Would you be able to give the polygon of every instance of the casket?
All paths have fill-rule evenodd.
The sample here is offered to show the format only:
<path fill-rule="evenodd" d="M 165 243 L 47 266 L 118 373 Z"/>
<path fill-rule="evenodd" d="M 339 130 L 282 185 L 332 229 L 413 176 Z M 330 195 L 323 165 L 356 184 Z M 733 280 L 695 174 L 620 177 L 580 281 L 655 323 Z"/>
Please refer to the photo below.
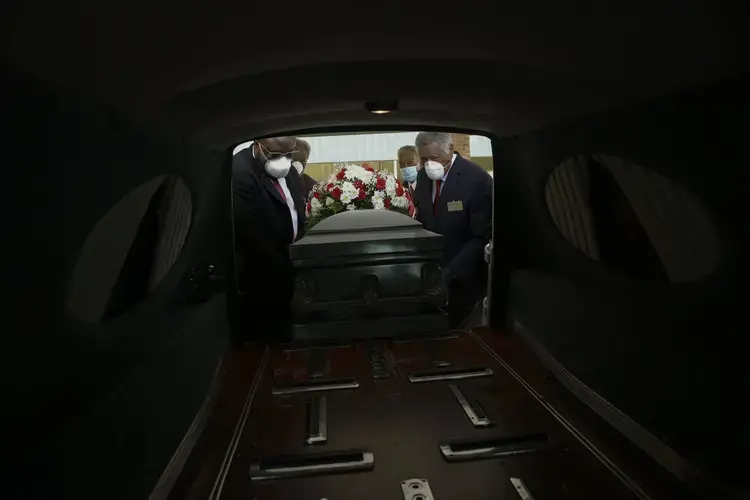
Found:
<path fill-rule="evenodd" d="M 356 210 L 337 214 L 318 223 L 301 239 L 290 246 L 290 258 L 297 272 L 292 308 L 294 340 L 334 340 L 358 338 L 386 338 L 431 335 L 448 331 L 448 320 L 444 310 L 447 297 L 440 265 L 444 243 L 442 235 L 425 230 L 420 222 L 400 213 L 382 210 Z"/>

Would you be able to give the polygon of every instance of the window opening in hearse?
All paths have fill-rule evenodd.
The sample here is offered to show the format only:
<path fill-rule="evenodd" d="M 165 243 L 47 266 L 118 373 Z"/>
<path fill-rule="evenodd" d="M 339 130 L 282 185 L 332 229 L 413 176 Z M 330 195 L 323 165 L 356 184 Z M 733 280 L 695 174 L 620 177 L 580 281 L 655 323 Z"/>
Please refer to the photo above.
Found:
<path fill-rule="evenodd" d="M 487 294 L 488 267 L 484 255 L 492 233 L 493 160 L 490 139 L 476 135 L 428 131 L 361 133 L 291 137 L 281 136 L 245 142 L 233 149 L 233 199 L 238 291 L 248 339 L 271 337 L 275 340 L 319 340 L 355 336 L 376 337 L 387 331 L 392 336 L 438 333 L 470 323 L 481 324 L 483 300 Z"/>

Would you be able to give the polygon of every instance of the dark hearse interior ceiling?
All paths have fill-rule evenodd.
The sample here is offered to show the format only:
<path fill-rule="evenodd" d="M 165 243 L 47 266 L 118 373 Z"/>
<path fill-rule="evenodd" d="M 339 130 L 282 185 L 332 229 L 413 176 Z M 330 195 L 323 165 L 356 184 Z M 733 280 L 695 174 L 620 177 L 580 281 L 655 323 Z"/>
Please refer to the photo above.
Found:
<path fill-rule="evenodd" d="M 73 7 L 55 2 L 19 2 L 7 19 L 6 60 L 37 77 L 149 121 L 159 120 L 168 131 L 204 135 L 223 145 L 257 135 L 310 127 L 363 124 L 363 120 L 408 124 L 419 123 L 493 130 L 497 135 L 512 135 L 597 110 L 609 109 L 738 73 L 746 64 L 741 38 L 745 37 L 741 7 L 707 2 L 622 2 L 606 4 L 535 2 L 523 4 L 480 2 L 459 10 L 429 8 L 402 2 L 383 2 L 361 19 L 329 13 L 324 3 L 293 3 L 277 11 L 264 2 L 225 2 L 198 9 L 174 1 L 155 4 L 140 2 L 114 6 L 86 0 Z M 399 94 L 402 113 L 387 118 L 362 116 L 361 109 L 364 100 L 389 97 L 383 93 Z M 340 5 L 334 2 L 329 6 L 335 13 Z"/>

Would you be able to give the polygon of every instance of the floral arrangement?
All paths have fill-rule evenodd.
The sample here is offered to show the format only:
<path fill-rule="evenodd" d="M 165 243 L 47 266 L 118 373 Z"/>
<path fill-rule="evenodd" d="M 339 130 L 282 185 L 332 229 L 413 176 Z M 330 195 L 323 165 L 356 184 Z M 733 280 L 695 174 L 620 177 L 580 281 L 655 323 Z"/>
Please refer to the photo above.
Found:
<path fill-rule="evenodd" d="M 359 165 L 350 165 L 346 164 L 338 167 L 329 177 L 326 181 L 318 183 L 311 191 L 306 207 L 307 225 L 308 229 L 324 219 L 346 210 L 352 210 L 371 209 L 396 211 L 410 216 L 414 216 L 414 206 L 410 193 L 398 181 L 394 175 L 385 170 L 377 171 L 367 164 Z"/>

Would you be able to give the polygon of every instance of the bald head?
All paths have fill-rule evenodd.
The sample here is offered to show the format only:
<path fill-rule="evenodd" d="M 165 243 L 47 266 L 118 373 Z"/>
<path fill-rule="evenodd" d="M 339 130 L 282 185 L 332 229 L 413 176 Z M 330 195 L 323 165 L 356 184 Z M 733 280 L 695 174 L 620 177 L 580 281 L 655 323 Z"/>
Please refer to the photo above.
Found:
<path fill-rule="evenodd" d="M 418 150 L 415 146 L 407 145 L 400 148 L 397 153 L 398 162 L 400 168 L 404 168 L 410 166 L 419 166 L 419 154 Z"/>
<path fill-rule="evenodd" d="M 275 153 L 288 154 L 294 152 L 296 145 L 296 137 L 275 137 L 271 138 L 261 139 L 257 141 L 264 149 L 264 153 Z"/>

